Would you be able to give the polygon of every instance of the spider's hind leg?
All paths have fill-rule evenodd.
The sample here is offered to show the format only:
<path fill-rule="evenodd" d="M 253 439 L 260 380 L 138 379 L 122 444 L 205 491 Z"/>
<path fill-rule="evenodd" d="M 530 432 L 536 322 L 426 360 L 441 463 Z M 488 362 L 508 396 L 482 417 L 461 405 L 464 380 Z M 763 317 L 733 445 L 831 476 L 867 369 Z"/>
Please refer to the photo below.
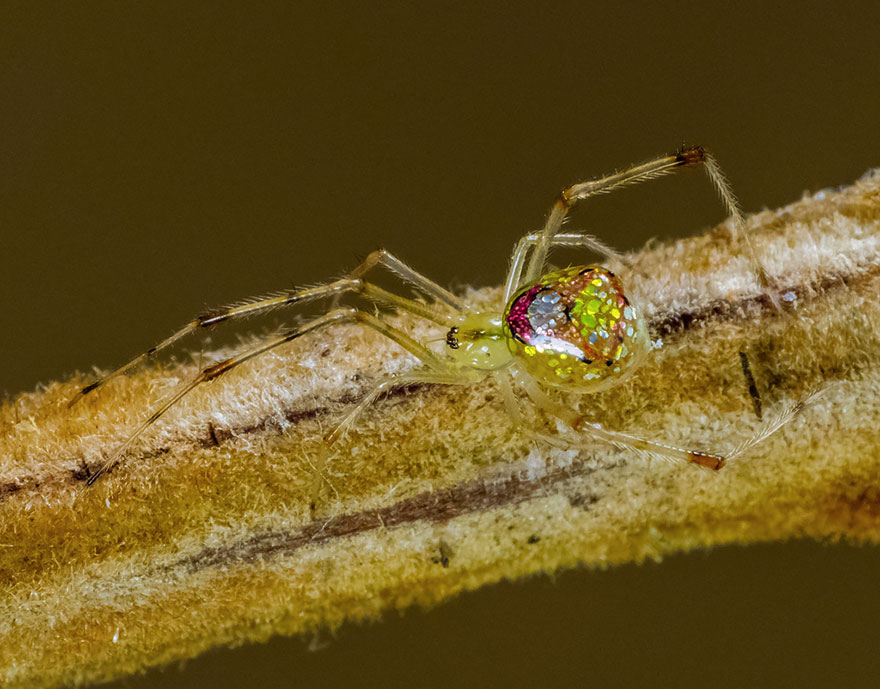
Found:
<path fill-rule="evenodd" d="M 806 397 L 788 406 L 773 418 L 765 421 L 744 441 L 729 452 L 724 454 L 697 450 L 691 450 L 649 440 L 627 433 L 607 429 L 597 424 L 589 422 L 577 412 L 554 401 L 530 377 L 518 376 L 517 382 L 540 408 L 558 418 L 579 435 L 572 437 L 535 433 L 536 436 L 552 444 L 575 448 L 590 448 L 598 441 L 641 454 L 653 455 L 676 463 L 693 464 L 717 471 L 784 427 L 803 411 L 808 404 L 823 394 L 824 389 L 813 392 Z"/>

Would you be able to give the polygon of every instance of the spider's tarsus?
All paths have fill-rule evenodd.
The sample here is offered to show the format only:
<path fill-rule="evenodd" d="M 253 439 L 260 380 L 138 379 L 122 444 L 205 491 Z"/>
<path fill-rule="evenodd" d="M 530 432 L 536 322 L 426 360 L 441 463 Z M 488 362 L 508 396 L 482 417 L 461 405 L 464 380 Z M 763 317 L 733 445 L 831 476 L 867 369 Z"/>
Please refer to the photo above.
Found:
<path fill-rule="evenodd" d="M 97 380 L 87 385 L 80 389 L 72 399 L 68 402 L 67 407 L 70 408 L 74 406 L 80 399 L 101 385 L 101 380 Z"/>
<path fill-rule="evenodd" d="M 100 385 L 100 381 L 95 381 L 83 387 L 79 394 L 82 396 L 83 395 L 87 394 L 96 388 Z"/>
<path fill-rule="evenodd" d="M 92 487 L 95 483 L 106 471 L 105 467 L 100 467 L 96 472 L 92 474 L 87 478 L 85 483 L 87 487 Z"/>
<path fill-rule="evenodd" d="M 696 452 L 690 452 L 690 461 L 695 464 L 717 471 L 724 467 L 728 461 L 723 457 Z"/>

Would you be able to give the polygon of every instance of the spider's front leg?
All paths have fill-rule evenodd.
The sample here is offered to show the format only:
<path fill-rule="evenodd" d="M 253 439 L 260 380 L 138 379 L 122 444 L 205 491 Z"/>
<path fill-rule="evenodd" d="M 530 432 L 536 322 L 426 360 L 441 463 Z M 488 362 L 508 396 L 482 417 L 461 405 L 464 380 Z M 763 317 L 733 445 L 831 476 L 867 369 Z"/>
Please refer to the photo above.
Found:
<path fill-rule="evenodd" d="M 405 283 L 409 284 L 424 295 L 432 299 L 436 302 L 445 304 L 453 308 L 457 313 L 462 311 L 467 307 L 461 299 L 437 283 L 412 268 L 386 249 L 379 249 L 372 252 L 363 260 L 361 264 L 349 273 L 345 278 L 352 279 L 358 279 L 362 278 L 375 267 L 381 266 L 398 277 Z"/>
<path fill-rule="evenodd" d="M 684 167 L 703 166 L 732 220 L 736 236 L 741 237 L 746 245 L 753 271 L 761 287 L 769 297 L 778 311 L 782 310 L 773 281 L 768 275 L 754 247 L 738 202 L 728 182 L 714 157 L 703 146 L 686 146 L 676 152 L 604 177 L 572 185 L 562 192 L 553 206 L 542 229 L 532 244 L 531 254 L 526 266 L 525 252 L 513 261 L 508 277 L 508 298 L 520 284 L 532 284 L 538 280 L 545 270 L 548 253 L 568 214 L 577 202 L 596 195 L 608 193 L 620 188 L 664 176 Z"/>
<path fill-rule="evenodd" d="M 541 237 L 540 232 L 523 236 L 515 246 L 511 256 L 508 274 L 505 284 L 504 303 L 508 303 L 516 290 L 522 286 L 522 274 L 530 251 L 534 249 Z M 594 236 L 582 233 L 561 233 L 553 236 L 550 242 L 550 246 L 555 247 L 574 248 L 590 250 L 606 258 L 611 265 L 618 264 L 624 260 L 621 254 Z"/>
<path fill-rule="evenodd" d="M 447 374 L 450 370 L 449 362 L 409 336 L 373 314 L 353 308 L 335 310 L 255 346 L 235 356 L 205 368 L 162 403 L 144 422 L 140 424 L 87 481 L 87 485 L 92 485 L 105 473 L 118 463 L 130 446 L 150 427 L 179 402 L 197 388 L 216 379 L 225 373 L 258 356 L 301 337 L 306 334 L 339 323 L 360 323 L 381 333 L 418 358 L 424 367 L 435 374 Z M 394 296 L 396 302 L 409 304 L 408 300 Z M 413 302 L 413 308 L 425 308 L 420 304 Z M 381 295 L 390 294 L 380 290 Z"/>
<path fill-rule="evenodd" d="M 397 296 L 365 281 L 363 276 L 376 266 L 382 266 L 438 303 L 450 307 L 456 312 L 461 312 L 464 306 L 460 299 L 447 290 L 413 269 L 390 253 L 383 249 L 373 252 L 355 269 L 347 276 L 329 283 L 310 288 L 287 290 L 265 298 L 249 299 L 242 303 L 210 312 L 195 318 L 164 340 L 108 374 L 83 387 L 69 402 L 70 407 L 111 380 L 126 373 L 192 333 L 224 323 L 238 320 L 273 309 L 308 303 L 332 297 L 331 310 L 336 309 L 340 298 L 346 294 L 359 293 L 390 306 L 413 312 L 420 316 L 441 324 L 445 323 L 446 313 L 435 307 Z"/>

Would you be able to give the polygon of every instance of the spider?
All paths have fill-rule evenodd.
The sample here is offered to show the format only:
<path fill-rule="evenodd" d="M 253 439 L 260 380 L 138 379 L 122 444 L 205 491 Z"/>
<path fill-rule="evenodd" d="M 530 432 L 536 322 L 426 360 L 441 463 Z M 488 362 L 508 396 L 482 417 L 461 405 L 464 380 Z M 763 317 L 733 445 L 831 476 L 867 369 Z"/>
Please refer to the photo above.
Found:
<path fill-rule="evenodd" d="M 114 371 L 82 388 L 70 405 L 189 334 L 265 310 L 329 298 L 332 305 L 326 313 L 225 360 L 206 367 L 156 408 L 86 481 L 90 486 L 119 462 L 136 439 L 195 388 L 268 351 L 335 323 L 359 323 L 380 332 L 418 359 L 422 366 L 379 382 L 323 439 L 327 452 L 377 398 L 394 388 L 416 383 L 473 385 L 490 378 L 497 380 L 507 410 L 515 420 L 521 420 L 515 387 L 539 408 L 563 422 L 576 436 L 569 446 L 588 446 L 595 441 L 719 471 L 728 461 L 781 426 L 792 414 L 784 415 L 729 455 L 668 445 L 594 424 L 548 394 L 548 388 L 578 393 L 594 393 L 618 385 L 632 374 L 653 348 L 640 309 L 627 298 L 621 278 L 605 266 L 581 265 L 545 272 L 550 247 L 590 249 L 612 261 L 620 257 L 592 235 L 560 231 L 567 215 L 578 200 L 662 176 L 683 167 L 704 166 L 738 231 L 743 232 L 743 214 L 715 159 L 701 146 L 691 146 L 621 172 L 570 186 L 559 195 L 540 232 L 523 235 L 514 248 L 504 288 L 504 310 L 486 312 L 470 308 L 461 298 L 416 271 L 384 249 L 373 252 L 349 275 L 316 287 L 290 291 L 201 315 L 155 346 Z M 337 308 L 340 295 L 358 294 L 381 306 L 410 313 L 444 327 L 446 331 L 444 354 L 439 354 L 383 319 L 379 314 L 352 307 Z M 365 279 L 366 274 L 377 265 L 385 268 L 431 301 L 420 301 L 394 294 Z M 766 287 L 768 280 L 747 240 L 759 281 Z M 552 443 L 559 437 L 534 433 Z"/>

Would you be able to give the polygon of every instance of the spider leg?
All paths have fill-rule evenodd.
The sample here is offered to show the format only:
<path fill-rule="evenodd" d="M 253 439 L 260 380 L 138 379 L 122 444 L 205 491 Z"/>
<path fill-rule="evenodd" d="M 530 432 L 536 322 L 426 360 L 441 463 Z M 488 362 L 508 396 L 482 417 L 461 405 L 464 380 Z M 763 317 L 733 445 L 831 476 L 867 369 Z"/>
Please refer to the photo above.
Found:
<path fill-rule="evenodd" d="M 505 289 L 504 303 L 508 303 L 514 293 L 522 284 L 521 278 L 529 251 L 538 242 L 540 235 L 537 233 L 523 236 L 517 243 L 512 254 Z M 551 246 L 561 246 L 571 248 L 582 248 L 594 251 L 613 262 L 619 262 L 622 258 L 621 254 L 594 236 L 580 233 L 564 233 L 555 235 L 550 240 Z"/>
<path fill-rule="evenodd" d="M 380 397 L 391 390 L 409 385 L 426 383 L 450 385 L 471 385 L 485 378 L 486 374 L 475 369 L 460 368 L 450 362 L 445 372 L 426 368 L 391 376 L 380 382 L 329 432 L 324 437 L 317 460 L 313 465 L 315 469 L 315 477 L 311 489 L 310 506 L 313 512 L 320 496 L 321 486 L 325 481 L 329 483 L 323 473 L 331 457 L 333 445 L 344 436 L 370 406 Z"/>
<path fill-rule="evenodd" d="M 385 252 L 373 252 L 379 256 L 368 265 L 366 261 L 349 276 L 317 287 L 288 291 L 270 298 L 257 300 L 215 311 L 198 317 L 161 342 L 105 376 L 83 387 L 67 404 L 70 408 L 83 397 L 101 387 L 111 380 L 127 372 L 142 362 L 186 336 L 201 328 L 208 328 L 223 322 L 244 318 L 266 310 L 309 302 L 332 296 L 337 298 L 346 293 L 364 293 L 367 297 L 394 307 L 408 310 L 435 322 L 446 325 L 447 319 L 438 309 L 388 292 L 361 279 L 361 275 L 373 265 L 380 261 L 389 260 L 398 274 L 406 273 L 408 281 L 414 282 L 419 279 L 436 291 L 431 294 L 458 309 L 457 304 L 450 304 L 450 299 L 458 302 L 457 298 L 395 259 Z"/>
<path fill-rule="evenodd" d="M 621 448 L 657 456 L 677 462 L 695 464 L 717 471 L 775 433 L 799 415 L 808 405 L 826 392 L 827 388 L 813 391 L 804 398 L 788 406 L 774 417 L 762 423 L 750 437 L 726 454 L 718 454 L 681 448 L 649 440 L 630 434 L 606 429 L 598 424 L 588 422 L 575 411 L 550 399 L 531 377 L 519 374 L 515 381 L 524 388 L 529 398 L 546 411 L 559 418 L 585 438 L 576 441 L 558 436 L 540 433 L 534 434 L 550 443 L 570 447 L 590 447 L 595 439 Z"/>
<path fill-rule="evenodd" d="M 606 429 L 598 424 L 591 423 L 575 411 L 556 402 L 547 395 L 530 376 L 521 374 L 515 379 L 533 402 L 547 412 L 560 419 L 582 436 L 589 438 L 588 442 L 574 441 L 539 433 L 538 436 L 555 444 L 563 443 L 568 446 L 589 446 L 596 440 L 608 443 L 620 448 L 641 452 L 645 452 L 678 462 L 695 464 L 718 471 L 733 457 L 693 450 L 689 450 L 645 439 L 626 433 Z"/>
<path fill-rule="evenodd" d="M 726 456 L 730 461 L 743 454 L 752 447 L 758 444 L 787 424 L 804 411 L 807 406 L 826 393 L 834 384 L 813 390 L 803 398 L 786 407 L 774 417 L 762 423 L 754 433 Z"/>
<path fill-rule="evenodd" d="M 516 426 L 520 427 L 524 425 L 524 420 L 519 402 L 514 392 L 511 380 L 508 376 L 497 376 L 496 379 L 498 383 L 504 405 L 507 412 Z"/>
<path fill-rule="evenodd" d="M 572 185 L 563 191 L 552 208 L 544 226 L 538 236 L 522 282 L 532 284 L 540 277 L 544 270 L 552 239 L 559 231 L 568 213 L 577 201 L 599 194 L 607 193 L 625 186 L 653 179 L 670 173 L 679 168 L 702 164 L 733 221 L 736 235 L 744 237 L 755 272 L 762 287 L 767 291 L 778 311 L 782 309 L 772 289 L 768 290 L 772 283 L 758 258 L 756 251 L 745 228 L 745 219 L 730 186 L 713 156 L 701 146 L 691 146 L 683 148 L 675 154 L 664 156 L 621 172 L 597 179 Z"/>
<path fill-rule="evenodd" d="M 168 398 L 143 422 L 128 437 L 87 481 L 87 485 L 92 485 L 105 473 L 118 463 L 130 446 L 151 426 L 188 394 L 201 385 L 216 379 L 223 374 L 249 360 L 311 332 L 336 323 L 357 322 L 371 327 L 392 340 L 418 358 L 427 369 L 438 374 L 447 374 L 451 368 L 448 360 L 436 354 L 403 332 L 370 313 L 352 308 L 332 311 L 305 324 L 259 344 L 235 356 L 203 369 Z"/>
<path fill-rule="evenodd" d="M 341 279 L 321 286 L 299 290 L 288 291 L 270 298 L 253 300 L 246 303 L 218 310 L 202 315 L 191 321 L 167 338 L 105 376 L 83 387 L 67 404 L 70 408 L 86 395 L 96 390 L 115 378 L 126 373 L 139 364 L 160 352 L 184 337 L 202 328 L 207 328 L 223 322 L 243 318 L 265 310 L 301 303 L 307 303 L 327 296 L 351 291 L 358 286 L 358 280 Z"/>
<path fill-rule="evenodd" d="M 352 278 L 360 278 L 377 265 L 385 268 L 435 301 L 445 303 L 457 311 L 462 311 L 467 307 L 462 300 L 438 284 L 412 268 L 385 249 L 379 249 L 370 253 L 363 262 L 345 277 Z"/>

